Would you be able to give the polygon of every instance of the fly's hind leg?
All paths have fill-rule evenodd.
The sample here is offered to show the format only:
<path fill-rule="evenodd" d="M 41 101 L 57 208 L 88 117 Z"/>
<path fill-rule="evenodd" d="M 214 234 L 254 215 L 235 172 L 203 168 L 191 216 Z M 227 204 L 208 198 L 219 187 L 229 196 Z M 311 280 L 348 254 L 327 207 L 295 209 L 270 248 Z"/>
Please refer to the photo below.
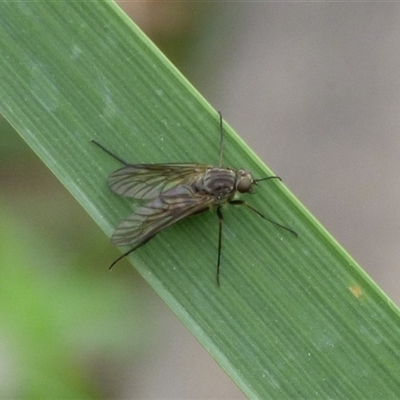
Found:
<path fill-rule="evenodd" d="M 98 146 L 100 148 L 105 152 L 111 156 L 118 161 L 125 165 L 129 165 L 129 163 L 128 163 L 118 156 L 113 153 L 98 142 L 96 140 L 92 139 L 91 142 Z"/>

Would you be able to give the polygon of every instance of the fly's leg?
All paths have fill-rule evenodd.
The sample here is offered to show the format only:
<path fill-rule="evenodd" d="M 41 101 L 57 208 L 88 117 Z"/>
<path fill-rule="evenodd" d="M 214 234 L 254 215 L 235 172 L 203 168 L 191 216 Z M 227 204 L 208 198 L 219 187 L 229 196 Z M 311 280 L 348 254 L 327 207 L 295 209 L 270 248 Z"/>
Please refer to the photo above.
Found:
<path fill-rule="evenodd" d="M 116 264 L 121 260 L 137 249 L 145 244 L 155 236 L 156 235 L 153 235 L 151 236 L 136 246 L 124 253 L 119 257 L 115 260 L 113 261 L 109 268 L 110 271 L 114 266 Z"/>
<path fill-rule="evenodd" d="M 298 238 L 298 234 L 293 230 L 283 225 L 282 225 L 275 221 L 270 219 L 253 207 L 246 202 L 242 200 L 233 200 L 228 202 L 233 205 L 243 205 L 253 211 L 257 214 L 264 219 L 268 221 L 276 226 L 286 230 L 290 232 Z"/>
<path fill-rule="evenodd" d="M 221 206 L 218 206 L 216 210 L 219 221 L 219 226 L 218 245 L 218 251 L 217 270 L 217 285 L 220 286 L 219 273 L 220 275 L 220 259 L 221 255 L 222 239 L 222 231 L 223 221 L 223 217 L 221 209 Z"/>
<path fill-rule="evenodd" d="M 109 267 L 109 270 L 111 270 L 114 266 L 116 264 L 121 260 L 127 256 L 132 252 L 137 249 L 135 247 L 134 249 L 130 249 L 130 250 L 124 253 L 115 260 L 113 261 Z"/>
<path fill-rule="evenodd" d="M 125 165 L 129 165 L 129 163 L 128 163 L 116 155 L 111 152 L 111 151 L 107 149 L 102 145 L 93 139 L 91 141 L 112 157 L 120 162 Z"/>
<path fill-rule="evenodd" d="M 223 148 L 224 140 L 223 123 L 222 113 L 218 111 L 218 112 L 220 119 L 220 145 L 219 162 L 219 167 L 223 166 L 222 165 Z"/>

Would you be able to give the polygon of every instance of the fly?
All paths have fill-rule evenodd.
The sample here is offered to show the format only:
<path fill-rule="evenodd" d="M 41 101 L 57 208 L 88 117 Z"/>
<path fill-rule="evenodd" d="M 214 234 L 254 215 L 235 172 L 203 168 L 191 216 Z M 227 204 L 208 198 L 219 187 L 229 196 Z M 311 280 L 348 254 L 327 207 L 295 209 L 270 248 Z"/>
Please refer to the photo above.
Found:
<path fill-rule="evenodd" d="M 130 164 L 114 154 L 99 143 L 94 140 L 92 142 L 125 166 L 110 174 L 107 182 L 112 192 L 125 197 L 144 200 L 143 204 L 120 223 L 112 234 L 111 243 L 118 246 L 133 246 L 130 250 L 121 255 L 110 265 L 110 269 L 123 258 L 149 241 L 158 233 L 178 221 L 191 215 L 200 213 L 215 207 L 219 222 L 218 239 L 217 273 L 216 278 L 219 287 L 220 264 L 222 243 L 222 231 L 223 223 L 222 206 L 226 203 L 245 206 L 263 218 L 278 227 L 287 230 L 297 237 L 297 233 L 291 229 L 267 217 L 243 200 L 234 199 L 237 194 L 254 193 L 253 186 L 264 180 L 275 179 L 281 179 L 275 175 L 259 179 L 254 179 L 251 173 L 245 170 L 235 170 L 222 167 L 223 142 L 224 140 L 222 116 L 220 112 L 220 142 L 219 163 L 218 167 L 204 164 L 184 163 L 144 164 Z"/>

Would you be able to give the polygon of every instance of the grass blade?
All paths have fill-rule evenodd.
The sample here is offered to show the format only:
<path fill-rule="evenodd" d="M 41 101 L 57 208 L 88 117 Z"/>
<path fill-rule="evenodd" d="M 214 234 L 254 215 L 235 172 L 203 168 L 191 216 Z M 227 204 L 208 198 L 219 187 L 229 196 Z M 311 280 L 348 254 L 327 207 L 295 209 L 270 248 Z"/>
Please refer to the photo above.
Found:
<path fill-rule="evenodd" d="M 299 238 L 277 228 L 247 210 L 234 207 L 224 210 L 224 227 L 221 278 L 221 288 L 216 287 L 217 219 L 213 212 L 190 218 L 168 229 L 131 256 L 132 263 L 247 395 L 253 398 L 400 398 L 399 311 L 362 270 L 279 181 L 261 182 L 256 195 L 248 199 L 250 204 L 275 220 L 296 230 Z M 0 46 L 3 56 L 0 61 L 0 78 L 1 112 L 107 234 L 130 212 L 131 202 L 111 194 L 105 183 L 109 173 L 119 167 L 118 163 L 90 143 L 91 139 L 97 140 L 122 158 L 134 163 L 181 162 L 218 163 L 218 115 L 114 3 L 55 2 L 51 3 L 24 2 L 0 4 Z M 273 174 L 226 124 L 224 165 L 251 170 L 257 178 Z"/>

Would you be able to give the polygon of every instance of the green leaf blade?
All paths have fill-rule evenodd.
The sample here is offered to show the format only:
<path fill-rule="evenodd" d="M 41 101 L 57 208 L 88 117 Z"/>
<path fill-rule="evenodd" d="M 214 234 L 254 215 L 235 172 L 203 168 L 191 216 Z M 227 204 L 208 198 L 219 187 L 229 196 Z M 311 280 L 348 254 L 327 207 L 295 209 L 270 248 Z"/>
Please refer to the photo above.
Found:
<path fill-rule="evenodd" d="M 248 396 L 254 398 L 398 398 L 400 394 L 399 311 L 371 280 L 308 213 L 281 182 L 261 182 L 255 195 L 246 197 L 250 204 L 278 222 L 291 227 L 299 234 L 299 238 L 275 227 L 248 210 L 237 207 L 225 207 L 220 289 L 216 286 L 217 218 L 212 212 L 189 218 L 169 228 L 129 257 L 137 269 Z M 149 41 L 113 3 L 99 2 L 95 4 L 57 3 L 3 3 L 0 7 L 0 47 L 7 56 L 0 60 L 0 79 L 1 112 L 109 236 L 119 222 L 129 214 L 134 203 L 110 193 L 106 184 L 107 175 L 120 166 L 90 142 L 94 138 L 127 161 L 134 163 L 167 162 L 193 162 L 217 164 L 219 139 L 218 115 Z M 272 175 L 270 171 L 226 124 L 224 165 L 252 170 L 257 177 Z"/>

